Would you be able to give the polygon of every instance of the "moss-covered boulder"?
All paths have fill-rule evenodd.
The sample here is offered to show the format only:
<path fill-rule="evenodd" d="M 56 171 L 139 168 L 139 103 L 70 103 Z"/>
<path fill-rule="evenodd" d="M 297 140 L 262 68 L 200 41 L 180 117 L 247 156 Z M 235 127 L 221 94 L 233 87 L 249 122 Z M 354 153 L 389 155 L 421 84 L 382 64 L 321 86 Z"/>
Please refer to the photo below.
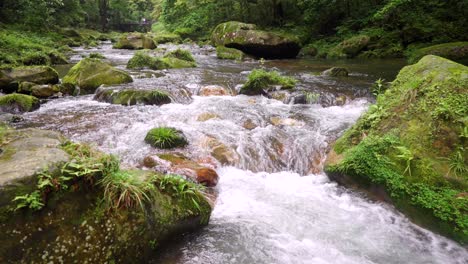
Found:
<path fill-rule="evenodd" d="M 185 147 L 188 143 L 186 138 L 182 131 L 180 131 L 174 128 L 168 127 L 158 127 L 150 130 L 147 134 L 145 138 L 145 142 L 156 148 L 165 149 L 170 149 L 180 147 Z"/>
<path fill-rule="evenodd" d="M 364 49 L 368 46 L 370 41 L 370 37 L 366 35 L 358 35 L 343 41 L 333 48 L 330 51 L 327 56 L 329 58 L 351 58 L 355 57 Z"/>
<path fill-rule="evenodd" d="M 4 72 L 11 78 L 16 81 L 21 82 L 25 81 L 34 83 L 39 84 L 55 84 L 59 82 L 59 77 L 57 71 L 50 67 L 46 66 L 26 66 L 24 67 L 20 67 L 14 68 L 9 71 Z"/>
<path fill-rule="evenodd" d="M 468 188 L 468 132 L 468 67 L 456 63 L 440 57 L 430 55 L 424 57 L 416 64 L 403 68 L 389 89 L 377 97 L 377 102 L 337 141 L 328 157 L 325 169 L 329 177 L 344 184 L 357 185 L 388 201 L 393 202 L 398 209 L 405 213 L 416 223 L 448 236 L 462 243 L 468 243 L 468 198 L 465 193 Z"/>
<path fill-rule="evenodd" d="M 251 95 L 257 95 L 266 94 L 267 91 L 272 90 L 279 89 L 288 90 L 294 88 L 297 81 L 291 77 L 281 76 L 279 72 L 273 71 L 268 72 L 264 70 L 255 69 L 249 74 L 247 82 L 241 87 L 240 94 Z"/>
<path fill-rule="evenodd" d="M 245 55 L 243 52 L 237 49 L 232 48 L 228 48 L 224 46 L 217 46 L 216 49 L 217 58 L 222 59 L 236 60 L 239 61 L 243 60 L 243 59 Z"/>
<path fill-rule="evenodd" d="M 157 47 L 155 42 L 154 41 L 150 36 L 140 33 L 131 33 L 124 35 L 121 37 L 117 43 L 115 43 L 113 47 L 117 49 L 154 49 Z"/>
<path fill-rule="evenodd" d="M 435 55 L 449 59 L 463 64 L 468 65 L 468 42 L 455 42 L 451 43 L 448 43 L 431 46 L 425 48 L 419 49 L 410 54 L 409 61 L 411 63 L 415 63 L 424 56 L 429 55 Z"/>
<path fill-rule="evenodd" d="M 321 75 L 325 76 L 338 77 L 347 77 L 348 75 L 349 74 L 347 69 L 346 68 L 338 67 L 333 67 L 329 69 L 322 72 Z"/>
<path fill-rule="evenodd" d="M 14 93 L 9 95 L 0 96 L 0 112 L 5 112 L 15 114 L 33 111 L 39 108 L 40 106 L 39 100 L 35 97 L 27 95 Z"/>
<path fill-rule="evenodd" d="M 117 90 L 101 88 L 96 91 L 94 99 L 99 101 L 113 104 L 128 105 L 160 105 L 172 103 L 168 93 L 158 90 L 151 90 L 131 89 Z"/>
<path fill-rule="evenodd" d="M 119 70 L 104 62 L 98 59 L 84 58 L 80 62 L 70 69 L 70 70 L 67 74 L 63 79 L 63 83 L 68 83 L 73 84 L 79 86 L 81 94 L 87 94 L 94 93 L 99 86 L 104 84 L 109 85 L 114 85 L 118 84 L 129 83 L 133 81 L 132 77 L 127 73 L 125 71 Z"/>
<path fill-rule="evenodd" d="M 175 58 L 186 61 L 191 62 L 196 62 L 193 56 L 189 50 L 179 49 L 177 49 L 168 53 L 163 57 L 168 58 Z"/>
<path fill-rule="evenodd" d="M 218 24 L 212 33 L 211 38 L 213 45 L 218 46 L 225 46 L 229 48 L 233 48 L 238 49 L 246 53 L 254 56 L 268 59 L 281 58 L 292 58 L 296 57 L 300 50 L 301 46 L 299 40 L 294 37 L 269 31 L 257 30 L 255 25 L 233 21 Z"/>
<path fill-rule="evenodd" d="M 127 64 L 127 68 L 132 69 L 139 69 L 147 67 L 154 70 L 171 69 L 175 69 L 196 67 L 196 63 L 194 61 L 190 60 L 179 59 L 172 55 L 168 56 L 167 54 L 164 58 L 152 56 L 149 52 L 144 51 L 137 51 Z"/>
<path fill-rule="evenodd" d="M 156 43 L 160 44 L 169 43 L 176 43 L 174 44 L 181 43 L 182 41 L 182 37 L 181 39 L 180 35 L 172 33 L 159 33 L 161 34 L 156 34 L 156 36 L 152 39 L 154 39 Z"/>
<path fill-rule="evenodd" d="M 64 141 L 55 132 L 39 131 L 32 132 L 15 131 L 7 136 L 8 144 L 24 155 L 10 154 L 5 158 L 1 153 L 0 164 L 15 164 L 7 167 L 0 165 L 0 169 L 9 168 L 6 173 L 18 173 L 24 176 L 0 181 L 0 222 L 0 226 L 4 231 L 0 239 L 0 262 L 47 262 L 59 260 L 65 262 L 116 262 L 120 263 L 139 262 L 147 262 L 157 256 L 159 251 L 155 250 L 167 239 L 201 227 L 208 223 L 212 208 L 209 201 L 200 193 L 203 187 L 177 176 L 156 174 L 148 171 L 134 170 L 120 170 L 118 160 L 114 157 L 97 151 L 87 146 Z M 34 171 L 23 171 L 24 166 L 34 168 Z M 29 133 L 27 137 L 21 137 L 22 133 Z M 46 170 L 42 168 L 57 168 Z M 45 165 L 40 167 L 33 164 Z M 24 159 L 25 155 L 31 159 Z"/>

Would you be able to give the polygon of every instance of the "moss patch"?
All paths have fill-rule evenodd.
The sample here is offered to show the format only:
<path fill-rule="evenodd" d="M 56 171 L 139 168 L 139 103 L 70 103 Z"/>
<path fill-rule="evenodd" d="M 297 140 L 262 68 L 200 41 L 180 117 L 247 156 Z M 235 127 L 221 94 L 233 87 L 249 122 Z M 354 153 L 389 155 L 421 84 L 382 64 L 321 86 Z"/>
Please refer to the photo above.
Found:
<path fill-rule="evenodd" d="M 128 89 L 116 91 L 112 90 L 106 90 L 98 90 L 96 94 L 95 99 L 113 104 L 128 105 L 134 105 L 138 104 L 149 105 L 160 105 L 167 104 L 171 103 L 171 99 L 167 93 L 159 90 L 148 90 Z"/>
<path fill-rule="evenodd" d="M 414 65 L 403 68 L 392 85 L 385 93 L 378 96 L 376 105 L 371 106 L 368 112 L 335 143 L 334 151 L 342 156 L 341 161 L 328 163 L 326 172 L 333 174 L 339 173 L 349 175 L 364 186 L 374 183 L 384 187 L 398 208 L 412 217 L 415 221 L 464 243 L 468 242 L 468 217 L 467 212 L 468 200 L 465 194 L 468 184 L 468 163 L 467 139 L 463 131 L 468 130 L 468 89 L 468 67 L 453 62 L 436 56 L 426 56 Z M 427 222 L 423 218 L 432 219 Z"/>
<path fill-rule="evenodd" d="M 13 93 L 8 95 L 0 96 L 0 110 L 4 112 L 13 113 L 20 113 L 33 111 L 39 108 L 40 104 L 39 105 L 39 100 L 35 97 L 27 95 Z"/>
<path fill-rule="evenodd" d="M 259 69 L 255 69 L 249 74 L 247 82 L 243 85 L 240 91 L 240 94 L 252 95 L 256 95 L 263 94 L 265 89 L 269 89 L 272 86 L 278 86 L 282 89 L 290 89 L 294 88 L 297 81 L 294 78 L 290 77 L 281 76 L 278 72 L 274 71 L 269 72 L 264 70 Z"/>
<path fill-rule="evenodd" d="M 175 58 L 186 61 L 191 62 L 195 62 L 195 60 L 193 56 L 190 52 L 191 51 L 181 49 L 177 49 L 177 50 L 172 51 L 165 55 L 164 57 L 167 58 Z"/>
<path fill-rule="evenodd" d="M 243 52 L 239 50 L 231 48 L 228 48 L 224 46 L 217 46 L 216 49 L 216 53 L 218 58 L 220 59 L 224 59 L 235 60 L 239 61 L 243 60 L 244 56 L 245 56 Z"/>

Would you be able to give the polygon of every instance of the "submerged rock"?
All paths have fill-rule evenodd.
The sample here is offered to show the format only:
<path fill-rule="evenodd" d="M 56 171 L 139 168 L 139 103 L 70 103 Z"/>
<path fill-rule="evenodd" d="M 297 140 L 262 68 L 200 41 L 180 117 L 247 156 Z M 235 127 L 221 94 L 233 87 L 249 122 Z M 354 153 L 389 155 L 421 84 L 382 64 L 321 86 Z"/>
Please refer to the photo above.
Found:
<path fill-rule="evenodd" d="M 113 85 L 133 82 L 132 77 L 127 73 L 125 71 L 119 70 L 104 62 L 98 59 L 84 58 L 70 70 L 67 74 L 63 79 L 63 83 L 68 83 L 73 84 L 79 86 L 81 94 L 87 94 L 94 93 L 99 86 L 104 84 L 109 85 Z"/>
<path fill-rule="evenodd" d="M 255 25 L 251 24 L 247 24 L 239 22 L 232 21 L 223 23 L 217 26 L 213 31 L 211 38 L 213 45 L 218 46 L 225 46 L 225 47 L 238 49 L 246 53 L 257 57 L 269 59 L 292 58 L 296 57 L 299 52 L 301 47 L 298 39 L 293 37 L 282 35 L 272 32 L 260 30 L 257 30 Z"/>
<path fill-rule="evenodd" d="M 150 36 L 140 33 L 130 33 L 122 36 L 117 43 L 114 44 L 113 48 L 120 49 L 154 49 L 157 47 L 155 42 L 154 41 Z"/>
<path fill-rule="evenodd" d="M 231 95 L 231 93 L 227 88 L 217 85 L 209 85 L 201 88 L 198 93 L 199 96 L 226 96 Z"/>
<path fill-rule="evenodd" d="M 128 105 L 160 105 L 167 104 L 171 103 L 171 99 L 167 93 L 159 90 L 150 90 L 130 89 L 116 90 L 103 88 L 99 88 L 96 92 L 94 99 L 98 101 L 105 102 L 113 104 Z"/>
<path fill-rule="evenodd" d="M 5 112 L 9 113 L 16 114 L 37 110 L 40 106 L 39 100 L 36 97 L 32 96 L 14 93 L 15 94 L 11 94 L 0 96 L 0 112 Z"/>
<path fill-rule="evenodd" d="M 378 198 L 394 203 L 397 208 L 407 215 L 416 223 L 457 240 L 462 243 L 468 243 L 468 215 L 466 211 L 468 198 L 461 195 L 468 189 L 468 172 L 466 144 L 466 129 L 468 125 L 468 67 L 437 56 L 427 55 L 417 63 L 403 68 L 384 94 L 378 95 L 376 105 L 371 106 L 366 114 L 336 142 L 327 160 L 325 170 L 330 178 L 343 184 L 362 187 Z"/>
<path fill-rule="evenodd" d="M 347 69 L 339 67 L 334 67 L 332 68 L 331 68 L 322 72 L 321 75 L 325 76 L 338 77 L 347 77 L 348 75 L 349 74 Z"/>

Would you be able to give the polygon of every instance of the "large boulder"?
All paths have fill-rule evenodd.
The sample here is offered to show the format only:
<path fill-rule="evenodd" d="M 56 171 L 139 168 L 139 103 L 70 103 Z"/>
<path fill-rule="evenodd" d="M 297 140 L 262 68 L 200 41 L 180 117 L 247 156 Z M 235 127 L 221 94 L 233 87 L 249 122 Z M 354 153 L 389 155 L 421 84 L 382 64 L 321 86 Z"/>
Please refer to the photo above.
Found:
<path fill-rule="evenodd" d="M 167 93 L 159 90 L 151 90 L 131 89 L 115 90 L 111 89 L 99 88 L 96 92 L 94 99 L 98 101 L 105 102 L 113 104 L 128 105 L 136 105 L 140 104 L 145 105 L 160 105 L 167 104 L 171 103 L 171 99 Z"/>
<path fill-rule="evenodd" d="M 59 81 L 59 77 L 57 72 L 52 68 L 48 66 L 25 66 L 21 67 L 14 68 L 8 71 L 2 72 L 7 75 L 12 79 L 16 81 L 21 82 L 25 81 L 34 83 L 39 84 L 57 84 Z"/>
<path fill-rule="evenodd" d="M 0 96 L 0 112 L 5 112 L 9 113 L 16 114 L 33 111 L 40 107 L 40 102 L 36 97 L 22 94 L 13 93 L 11 94 Z"/>
<path fill-rule="evenodd" d="M 110 85 L 114 85 L 133 82 L 133 80 L 131 76 L 124 71 L 117 69 L 106 63 L 98 59 L 84 58 L 79 63 L 72 67 L 65 77 L 63 79 L 63 83 L 70 83 L 79 86 L 81 94 L 87 94 L 94 93 L 97 88 L 103 84 Z"/>
<path fill-rule="evenodd" d="M 463 64 L 468 65 L 468 42 L 455 42 L 451 43 L 447 43 L 431 46 L 414 51 L 409 58 L 409 63 L 415 63 L 424 56 L 429 55 L 435 55 L 449 59 Z"/>
<path fill-rule="evenodd" d="M 225 46 L 225 47 L 238 49 L 248 54 L 258 57 L 269 59 L 291 58 L 295 58 L 299 52 L 301 47 L 300 43 L 298 39 L 290 36 L 281 35 L 277 33 L 261 30 L 257 30 L 255 25 L 242 23 L 240 22 L 232 21 L 219 24 L 213 31 L 211 37 L 213 45 L 218 46 Z"/>
<path fill-rule="evenodd" d="M 377 97 L 377 102 L 335 144 L 327 160 L 325 170 L 330 178 L 346 185 L 362 187 L 380 199 L 394 203 L 397 208 L 408 215 L 414 222 L 464 243 L 468 243 L 468 217 L 467 210 L 468 198 L 465 194 L 468 187 L 468 153 L 467 149 L 468 105 L 468 67 L 437 56 L 427 55 L 415 64 L 402 69 L 393 83 L 385 92 Z"/>
<path fill-rule="evenodd" d="M 113 47 L 117 49 L 154 49 L 157 47 L 155 42 L 154 41 L 151 37 L 141 33 L 129 33 L 131 34 L 123 35 L 119 40 Z"/>
<path fill-rule="evenodd" d="M 63 141 L 58 133 L 47 131 L 28 130 L 7 132 L 6 138 L 3 132 L 1 142 L 9 142 L 0 156 L 0 226 L 4 232 L 0 238 L 0 262 L 29 263 L 38 262 L 59 262 L 70 263 L 74 261 L 100 263 L 107 262 L 130 263 L 147 263 L 160 253 L 156 249 L 168 239 L 172 239 L 179 235 L 205 226 L 209 220 L 212 206 L 199 190 L 199 186 L 180 177 L 167 175 L 160 175 L 150 171 L 132 170 L 120 170 L 118 160 L 114 157 L 94 150 L 88 146 Z"/>
<path fill-rule="evenodd" d="M 156 57 L 145 51 L 139 51 L 128 61 L 127 66 L 128 69 L 139 69 L 147 67 L 154 70 L 171 69 L 175 69 L 197 67 L 192 57 L 192 60 L 182 59 L 173 56 L 169 54 L 163 57 Z"/>

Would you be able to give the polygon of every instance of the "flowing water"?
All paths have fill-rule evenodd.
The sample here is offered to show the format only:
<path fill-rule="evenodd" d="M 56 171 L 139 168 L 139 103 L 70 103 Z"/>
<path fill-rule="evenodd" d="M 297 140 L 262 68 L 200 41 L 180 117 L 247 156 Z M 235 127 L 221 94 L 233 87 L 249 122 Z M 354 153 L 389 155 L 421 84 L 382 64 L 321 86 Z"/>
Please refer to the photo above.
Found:
<path fill-rule="evenodd" d="M 60 131 L 73 140 L 90 143 L 107 152 L 119 155 L 125 167 L 140 167 L 144 157 L 159 152 L 143 142 L 147 131 L 155 126 L 168 125 L 183 131 L 190 143 L 187 149 L 178 151 L 193 159 L 218 165 L 219 183 L 216 188 L 219 193 L 209 226 L 194 234 L 188 235 L 157 253 L 153 263 L 378 263 L 468 263 L 468 251 L 454 242 L 414 225 L 389 205 L 371 201 L 361 194 L 345 189 L 330 181 L 322 171 L 323 162 L 329 145 L 364 112 L 371 101 L 369 86 L 378 78 L 392 79 L 403 65 L 403 61 L 343 61 L 289 60 L 260 62 L 251 60 L 240 63 L 216 59 L 213 48 L 183 45 L 193 52 L 198 64 L 198 68 L 160 71 L 132 71 L 134 83 L 111 88 L 163 89 L 170 93 L 174 103 L 162 106 L 120 106 L 94 101 L 92 96 L 68 97 L 49 101 L 37 111 L 27 114 L 19 127 L 36 127 Z M 260 67 L 277 70 L 299 79 L 298 90 L 314 94 L 315 101 L 304 104 L 291 104 L 292 97 L 280 101 L 263 97 L 234 96 L 204 97 L 197 96 L 198 90 L 205 85 L 221 85 L 234 92 L 244 81 L 250 70 Z M 108 42 L 93 50 L 78 49 L 72 60 L 76 62 L 84 55 L 94 52 L 103 53 L 111 63 L 123 69 L 134 52 L 125 50 L 113 50 Z M 351 76 L 345 79 L 325 78 L 315 73 L 337 65 L 345 65 L 351 72 Z M 213 145 L 222 145 L 227 166 L 216 163 Z M 177 47 L 169 45 L 162 45 L 168 51 Z"/>

